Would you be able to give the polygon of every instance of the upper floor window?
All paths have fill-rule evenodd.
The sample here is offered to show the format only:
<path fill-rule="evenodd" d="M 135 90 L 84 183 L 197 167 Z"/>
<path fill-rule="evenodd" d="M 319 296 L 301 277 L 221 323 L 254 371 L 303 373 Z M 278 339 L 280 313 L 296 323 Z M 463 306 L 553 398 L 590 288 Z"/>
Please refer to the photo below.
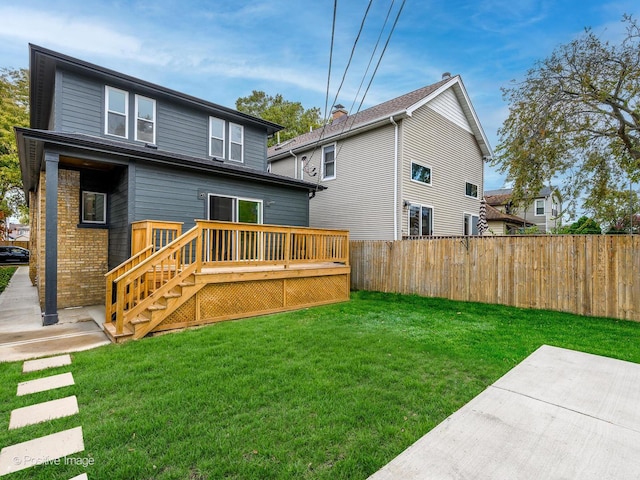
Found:
<path fill-rule="evenodd" d="M 411 176 L 412 180 L 426 184 L 431 186 L 431 168 L 417 163 L 412 162 L 411 167 L 412 171 L 411 172 Z"/>
<path fill-rule="evenodd" d="M 467 182 L 466 185 L 466 196 L 477 198 L 478 196 L 478 186 L 474 184 Z"/>
<path fill-rule="evenodd" d="M 544 199 L 536 199 L 535 202 L 535 215 L 540 216 L 546 215 L 545 214 L 545 203 Z"/>
<path fill-rule="evenodd" d="M 156 104 L 155 100 L 143 96 L 135 95 L 135 109 L 136 121 L 135 140 L 153 144 L 155 144 L 156 132 L 155 126 L 156 124 Z"/>
<path fill-rule="evenodd" d="M 105 97 L 106 101 L 105 118 L 105 133 L 111 135 L 127 138 L 128 116 L 128 92 L 117 89 L 112 87 L 106 86 L 106 93 Z"/>
<path fill-rule="evenodd" d="M 335 144 L 334 144 L 323 147 L 322 154 L 322 180 L 334 179 L 336 176 L 336 167 L 335 148 Z"/>
<path fill-rule="evenodd" d="M 82 207 L 81 218 L 82 223 L 105 224 L 106 222 L 107 195 L 103 193 L 86 191 L 82 191 Z"/>
<path fill-rule="evenodd" d="M 243 126 L 232 123 L 229 124 L 230 134 L 230 146 L 229 159 L 236 161 L 243 162 L 244 156 L 244 130 Z"/>
<path fill-rule="evenodd" d="M 223 120 L 213 117 L 209 117 L 209 155 L 215 157 L 224 158 L 225 136 L 225 123 Z"/>

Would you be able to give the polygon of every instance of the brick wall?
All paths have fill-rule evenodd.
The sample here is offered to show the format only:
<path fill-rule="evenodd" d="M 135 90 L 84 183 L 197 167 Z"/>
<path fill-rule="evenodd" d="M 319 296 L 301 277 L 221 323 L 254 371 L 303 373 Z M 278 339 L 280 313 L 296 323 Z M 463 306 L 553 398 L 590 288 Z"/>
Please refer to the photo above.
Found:
<path fill-rule="evenodd" d="M 105 284 L 104 275 L 108 270 L 108 230 L 99 228 L 78 228 L 80 216 L 80 173 L 76 171 L 59 169 L 58 214 L 58 309 L 63 308 L 88 305 L 105 304 Z M 44 307 L 45 269 L 45 190 L 44 175 L 41 175 L 37 194 L 35 222 L 34 234 L 36 257 L 32 262 L 32 267 L 36 274 L 36 282 L 39 290 L 41 307 Z"/>

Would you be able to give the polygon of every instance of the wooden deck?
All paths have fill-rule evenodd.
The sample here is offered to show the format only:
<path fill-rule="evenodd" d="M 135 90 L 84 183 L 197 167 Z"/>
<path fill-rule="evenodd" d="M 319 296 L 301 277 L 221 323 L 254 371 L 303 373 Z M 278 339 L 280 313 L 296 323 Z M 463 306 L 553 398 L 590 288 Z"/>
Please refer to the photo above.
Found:
<path fill-rule="evenodd" d="M 347 231 L 200 221 L 188 233 L 168 235 L 169 243 L 162 245 L 163 235 L 148 226 L 136 225 L 137 235 L 132 258 L 107 274 L 107 298 L 105 330 L 112 340 L 117 342 L 140 338 L 151 333 L 344 301 L 349 300 L 350 274 Z M 175 229 L 175 225 L 159 224 L 159 228 Z"/>

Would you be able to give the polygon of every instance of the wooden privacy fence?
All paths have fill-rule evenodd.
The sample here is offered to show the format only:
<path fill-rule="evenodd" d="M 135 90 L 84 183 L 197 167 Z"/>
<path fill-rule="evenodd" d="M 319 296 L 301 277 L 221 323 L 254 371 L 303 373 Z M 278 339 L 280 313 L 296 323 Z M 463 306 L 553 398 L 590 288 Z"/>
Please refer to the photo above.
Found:
<path fill-rule="evenodd" d="M 352 289 L 402 293 L 531 308 L 556 310 L 591 316 L 602 316 L 640 321 L 640 235 L 570 235 L 552 236 L 465 237 L 394 241 L 350 241 Z"/>

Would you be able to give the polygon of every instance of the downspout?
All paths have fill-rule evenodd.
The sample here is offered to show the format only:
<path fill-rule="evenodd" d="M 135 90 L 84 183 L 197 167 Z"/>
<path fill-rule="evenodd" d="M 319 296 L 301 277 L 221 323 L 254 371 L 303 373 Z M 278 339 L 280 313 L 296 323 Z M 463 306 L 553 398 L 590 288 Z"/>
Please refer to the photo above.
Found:
<path fill-rule="evenodd" d="M 294 154 L 292 150 L 289 150 L 289 152 L 294 158 L 294 178 L 298 179 L 298 159 L 297 155 Z"/>
<path fill-rule="evenodd" d="M 394 231 L 394 241 L 398 239 L 398 124 L 394 121 L 393 116 L 390 116 L 389 119 L 391 123 L 395 126 L 394 147 L 394 201 L 393 203 L 394 207 L 393 211 Z"/>

